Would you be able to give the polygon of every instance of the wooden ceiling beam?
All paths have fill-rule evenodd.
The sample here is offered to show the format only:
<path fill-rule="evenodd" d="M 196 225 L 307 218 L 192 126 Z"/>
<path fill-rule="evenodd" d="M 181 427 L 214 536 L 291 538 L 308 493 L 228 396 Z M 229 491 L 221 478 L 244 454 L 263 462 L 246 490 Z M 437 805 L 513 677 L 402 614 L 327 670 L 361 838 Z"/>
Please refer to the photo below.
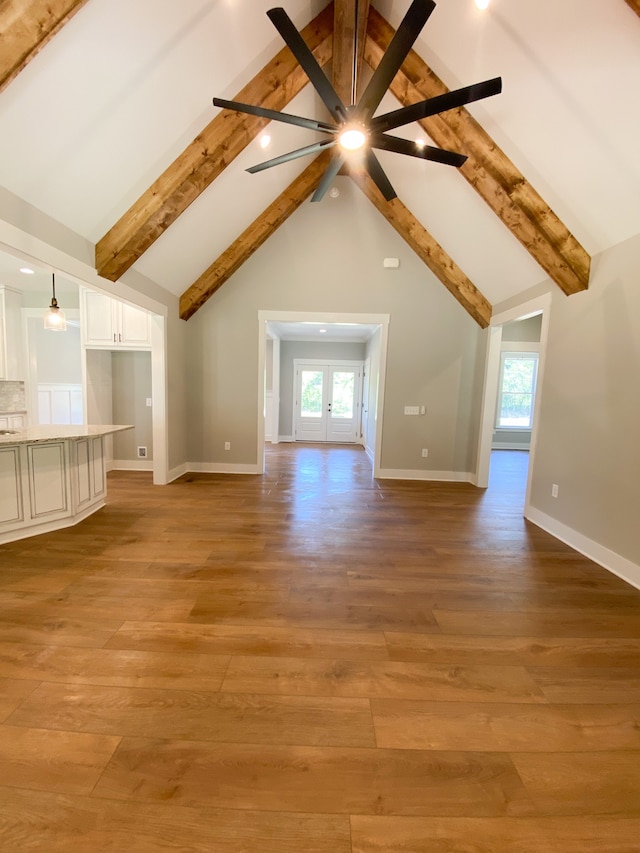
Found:
<path fill-rule="evenodd" d="M 0 4 L 0 27 L 2 52 L 0 50 L 0 93 L 53 37 L 76 13 L 88 0 L 3 0 Z"/>
<path fill-rule="evenodd" d="M 422 125 L 436 145 L 468 155 L 468 159 L 459 171 L 552 279 L 567 295 L 588 289 L 591 257 L 509 159 L 465 108 L 460 108 L 423 120 Z M 448 92 L 445 85 L 412 49 L 391 85 L 391 91 L 404 106 Z M 383 17 L 372 8 L 369 15 L 365 55 L 366 63 L 376 68 L 395 31 Z"/>
<path fill-rule="evenodd" d="M 268 120 L 223 109 L 183 152 L 147 190 L 96 245 L 95 261 L 98 274 L 115 282 L 161 235 L 259 133 Z M 234 100 L 281 111 L 308 82 L 307 75 L 299 65 L 288 47 L 284 47 L 236 96 Z M 322 67 L 332 58 L 333 4 L 329 4 L 302 32 L 303 37 Z"/>
<path fill-rule="evenodd" d="M 343 103 L 348 106 L 354 104 L 357 100 L 357 93 L 358 83 L 363 65 L 367 22 L 369 10 L 369 0 L 334 0 L 334 33 L 332 75 L 333 86 Z M 354 38 L 357 46 L 355 77 L 357 91 L 353 93 L 354 68 Z"/>
<path fill-rule="evenodd" d="M 634 10 L 640 17 L 640 0 L 626 0 L 627 3 L 633 11 Z"/>
<path fill-rule="evenodd" d="M 356 174 L 354 171 L 350 176 L 387 221 L 414 251 L 431 271 L 475 321 L 483 328 L 488 327 L 492 314 L 492 306 L 484 296 L 404 204 L 397 197 L 390 201 L 386 201 L 368 174 L 364 172 Z"/>
<path fill-rule="evenodd" d="M 180 317 L 187 321 L 300 206 L 318 186 L 330 159 L 331 153 L 327 151 L 317 157 L 276 199 L 217 259 L 180 297 L 179 308 Z"/>

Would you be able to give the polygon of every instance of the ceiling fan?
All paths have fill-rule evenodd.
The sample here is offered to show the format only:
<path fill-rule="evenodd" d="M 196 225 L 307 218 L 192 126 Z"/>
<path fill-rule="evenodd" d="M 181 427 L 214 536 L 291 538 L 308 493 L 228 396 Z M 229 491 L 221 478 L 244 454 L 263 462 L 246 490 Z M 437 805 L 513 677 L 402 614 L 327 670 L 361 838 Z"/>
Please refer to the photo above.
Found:
<path fill-rule="evenodd" d="M 379 116 L 373 116 L 388 88 L 436 5 L 432 0 L 413 0 L 407 12 L 359 100 L 346 107 L 329 80 L 283 8 L 273 8 L 266 13 L 303 69 L 331 115 L 333 121 L 316 120 L 221 98 L 212 98 L 215 106 L 290 124 L 320 132 L 329 137 L 251 167 L 246 171 L 253 173 L 329 148 L 335 148 L 332 158 L 311 200 L 316 202 L 321 200 L 342 167 L 355 152 L 361 155 L 364 166 L 386 200 L 395 198 L 396 194 L 373 149 L 385 150 L 459 167 L 468 159 L 465 155 L 391 135 L 387 132 L 421 119 L 500 93 L 502 85 L 500 77 L 455 90 Z M 353 58 L 352 101 L 356 101 L 357 57 L 357 34 L 354 38 Z M 354 34 L 358 31 L 358 14 L 356 1 Z"/>

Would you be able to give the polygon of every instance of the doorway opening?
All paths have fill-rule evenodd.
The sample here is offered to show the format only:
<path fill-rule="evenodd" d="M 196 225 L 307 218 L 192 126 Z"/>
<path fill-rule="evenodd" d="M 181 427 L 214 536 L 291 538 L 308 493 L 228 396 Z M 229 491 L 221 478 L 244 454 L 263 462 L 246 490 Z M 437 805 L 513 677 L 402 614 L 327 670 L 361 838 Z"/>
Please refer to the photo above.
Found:
<path fill-rule="evenodd" d="M 551 294 L 544 294 L 517 307 L 493 316 L 489 330 L 476 477 L 476 485 L 482 488 L 489 487 L 492 464 L 496 463 L 497 484 L 502 480 L 507 483 L 517 475 L 527 480 L 522 493 L 523 514 L 528 510 L 537 435 L 540 393 L 542 387 L 551 298 Z M 503 453 L 517 455 L 499 456 Z"/>
<path fill-rule="evenodd" d="M 308 312 L 275 312 L 259 311 L 259 336 L 258 467 L 265 471 L 265 441 L 274 444 L 299 441 L 361 444 L 373 465 L 374 477 L 380 468 L 381 442 L 389 315 L 312 313 Z"/>

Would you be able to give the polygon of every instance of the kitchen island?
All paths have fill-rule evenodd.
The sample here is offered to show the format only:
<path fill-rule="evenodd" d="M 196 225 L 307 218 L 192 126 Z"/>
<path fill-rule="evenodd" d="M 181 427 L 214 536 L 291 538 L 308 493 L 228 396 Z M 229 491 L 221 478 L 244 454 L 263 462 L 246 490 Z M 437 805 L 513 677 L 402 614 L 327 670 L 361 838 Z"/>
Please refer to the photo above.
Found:
<path fill-rule="evenodd" d="M 14 430 L 0 430 L 0 544 L 73 525 L 104 506 L 106 495 L 106 474 L 104 454 L 104 436 L 134 428 L 130 425 L 46 425 Z"/>

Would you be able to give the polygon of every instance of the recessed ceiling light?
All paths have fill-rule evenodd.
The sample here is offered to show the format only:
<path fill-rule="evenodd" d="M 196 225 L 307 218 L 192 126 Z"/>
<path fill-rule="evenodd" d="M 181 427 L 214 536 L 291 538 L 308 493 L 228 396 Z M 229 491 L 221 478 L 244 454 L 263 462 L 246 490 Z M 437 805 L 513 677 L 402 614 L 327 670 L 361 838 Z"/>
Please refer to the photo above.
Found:
<path fill-rule="evenodd" d="M 356 151 L 363 147 L 366 141 L 366 135 L 363 128 L 356 126 L 348 126 L 340 133 L 338 141 L 342 148 L 348 151 Z"/>
<path fill-rule="evenodd" d="M 416 138 L 415 143 L 416 146 L 421 149 L 425 147 L 426 143 L 425 139 L 418 137 L 420 138 Z"/>
<path fill-rule="evenodd" d="M 35 273 L 35 271 L 34 270 L 27 267 L 21 267 L 19 271 L 24 274 L 30 275 Z"/>
<path fill-rule="evenodd" d="M 478 9 L 484 10 L 488 8 L 490 0 L 475 0 L 475 5 L 476 5 Z"/>
<path fill-rule="evenodd" d="M 270 145 L 271 139 L 270 135 L 266 133 L 260 137 L 260 144 L 261 148 L 265 149 L 266 148 Z"/>

